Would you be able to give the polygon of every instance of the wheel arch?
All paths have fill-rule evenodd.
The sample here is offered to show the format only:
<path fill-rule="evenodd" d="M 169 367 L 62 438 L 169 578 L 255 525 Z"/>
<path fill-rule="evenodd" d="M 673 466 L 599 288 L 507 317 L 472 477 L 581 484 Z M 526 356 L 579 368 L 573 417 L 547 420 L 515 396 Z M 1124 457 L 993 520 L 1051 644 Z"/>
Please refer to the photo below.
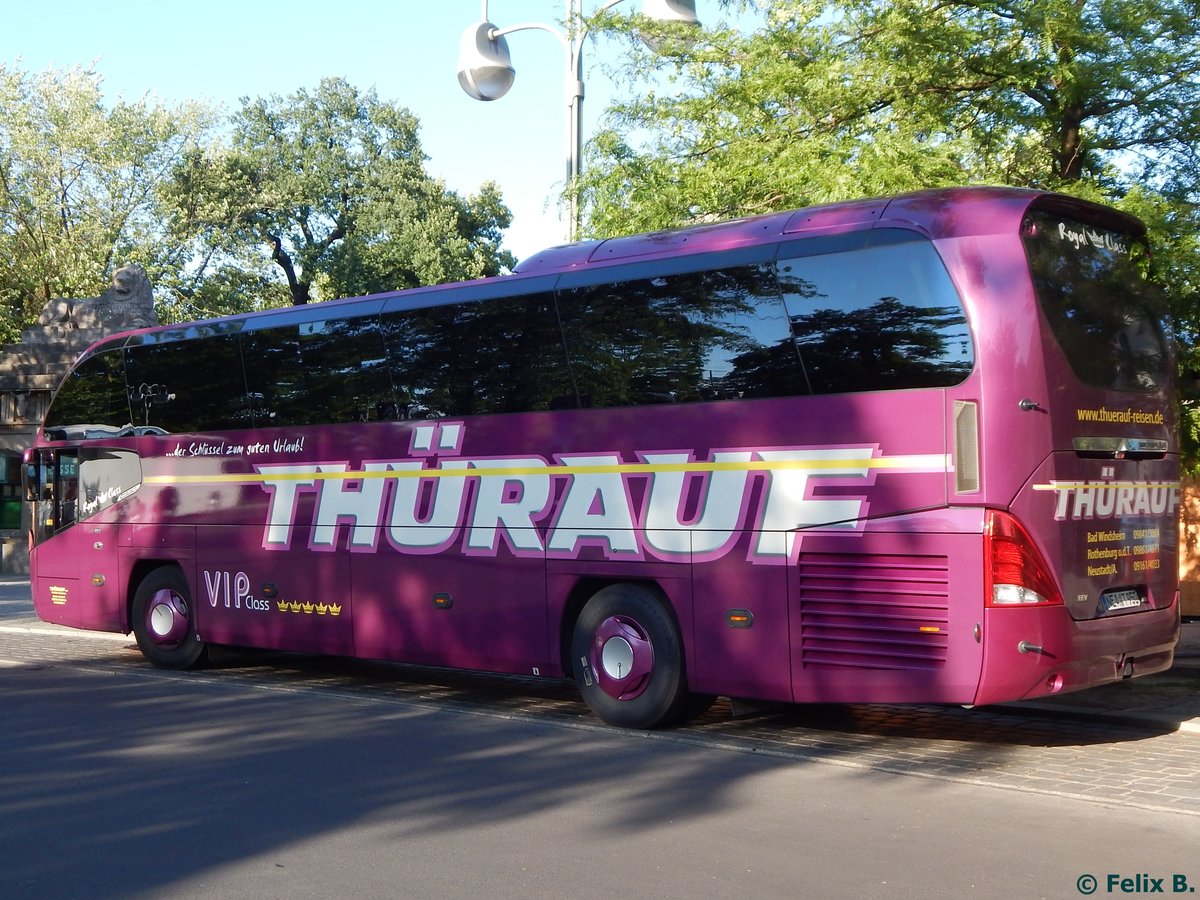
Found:
<path fill-rule="evenodd" d="M 132 629 L 133 615 L 133 604 L 139 587 L 151 573 L 159 569 L 170 567 L 177 568 L 186 583 L 192 588 L 191 581 L 188 577 L 185 567 L 177 560 L 169 558 L 148 559 L 137 559 L 131 568 L 125 592 L 124 605 L 125 621 L 124 625 L 125 633 L 129 633 Z"/>
<path fill-rule="evenodd" d="M 578 619 L 589 599 L 604 588 L 619 584 L 633 584 L 649 590 L 661 604 L 666 613 L 672 620 L 677 631 L 681 633 L 679 617 L 669 596 L 658 581 L 652 578 L 584 576 L 578 579 L 572 587 L 564 603 L 558 629 L 559 652 L 558 657 L 561 673 L 569 676 L 572 670 L 571 651 L 572 636 Z M 687 641 L 684 639 L 684 668 L 687 672 Z"/>

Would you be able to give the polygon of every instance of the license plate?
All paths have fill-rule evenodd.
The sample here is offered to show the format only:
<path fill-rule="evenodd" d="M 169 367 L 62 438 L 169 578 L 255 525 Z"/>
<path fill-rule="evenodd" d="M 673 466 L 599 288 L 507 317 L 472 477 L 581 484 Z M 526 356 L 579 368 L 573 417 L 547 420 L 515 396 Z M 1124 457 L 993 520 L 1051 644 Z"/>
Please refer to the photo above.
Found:
<path fill-rule="evenodd" d="M 1106 612 L 1142 606 L 1143 599 L 1139 591 L 1132 589 L 1105 591 L 1101 596 L 1101 605 Z"/>

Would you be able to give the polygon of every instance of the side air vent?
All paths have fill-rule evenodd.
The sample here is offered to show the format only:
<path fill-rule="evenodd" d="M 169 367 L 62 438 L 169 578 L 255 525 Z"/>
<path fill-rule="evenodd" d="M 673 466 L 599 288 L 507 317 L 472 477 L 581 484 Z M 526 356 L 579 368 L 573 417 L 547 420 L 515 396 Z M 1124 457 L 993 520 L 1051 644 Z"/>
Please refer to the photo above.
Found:
<path fill-rule="evenodd" d="M 943 667 L 947 656 L 949 615 L 948 562 L 945 556 L 802 553 L 798 566 L 802 662 L 805 667 L 831 667 L 904 670 L 928 670 Z"/>
<path fill-rule="evenodd" d="M 972 493 L 980 490 L 978 414 L 978 404 L 972 401 L 954 401 L 953 407 L 954 427 L 954 441 L 955 489 L 957 493 Z"/>

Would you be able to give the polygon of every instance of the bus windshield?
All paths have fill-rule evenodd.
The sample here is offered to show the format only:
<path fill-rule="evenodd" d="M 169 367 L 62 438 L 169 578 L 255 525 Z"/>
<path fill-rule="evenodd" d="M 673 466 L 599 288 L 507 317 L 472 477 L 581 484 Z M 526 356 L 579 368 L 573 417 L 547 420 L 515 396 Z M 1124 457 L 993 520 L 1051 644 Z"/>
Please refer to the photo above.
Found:
<path fill-rule="evenodd" d="M 1035 210 L 1027 216 L 1023 236 L 1039 304 L 1076 375 L 1087 385 L 1118 391 L 1151 392 L 1161 389 L 1168 379 L 1170 360 L 1164 326 L 1166 319 L 1165 299 L 1141 277 L 1149 254 L 1138 238 L 1048 212 Z"/>

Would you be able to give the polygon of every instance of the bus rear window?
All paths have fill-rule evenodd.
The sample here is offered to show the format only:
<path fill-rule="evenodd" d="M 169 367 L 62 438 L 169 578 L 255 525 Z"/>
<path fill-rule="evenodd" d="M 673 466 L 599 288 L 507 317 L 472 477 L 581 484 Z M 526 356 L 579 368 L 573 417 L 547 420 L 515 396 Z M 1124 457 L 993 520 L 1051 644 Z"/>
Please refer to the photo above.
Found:
<path fill-rule="evenodd" d="M 1145 262 L 1145 248 L 1135 237 L 1044 211 L 1032 211 L 1026 219 L 1022 232 L 1038 302 L 1075 374 L 1088 385 L 1112 390 L 1146 392 L 1158 390 L 1168 377 L 1169 357 L 1165 332 L 1166 310 L 1162 295 L 1143 279 L 1141 272 Z"/>

